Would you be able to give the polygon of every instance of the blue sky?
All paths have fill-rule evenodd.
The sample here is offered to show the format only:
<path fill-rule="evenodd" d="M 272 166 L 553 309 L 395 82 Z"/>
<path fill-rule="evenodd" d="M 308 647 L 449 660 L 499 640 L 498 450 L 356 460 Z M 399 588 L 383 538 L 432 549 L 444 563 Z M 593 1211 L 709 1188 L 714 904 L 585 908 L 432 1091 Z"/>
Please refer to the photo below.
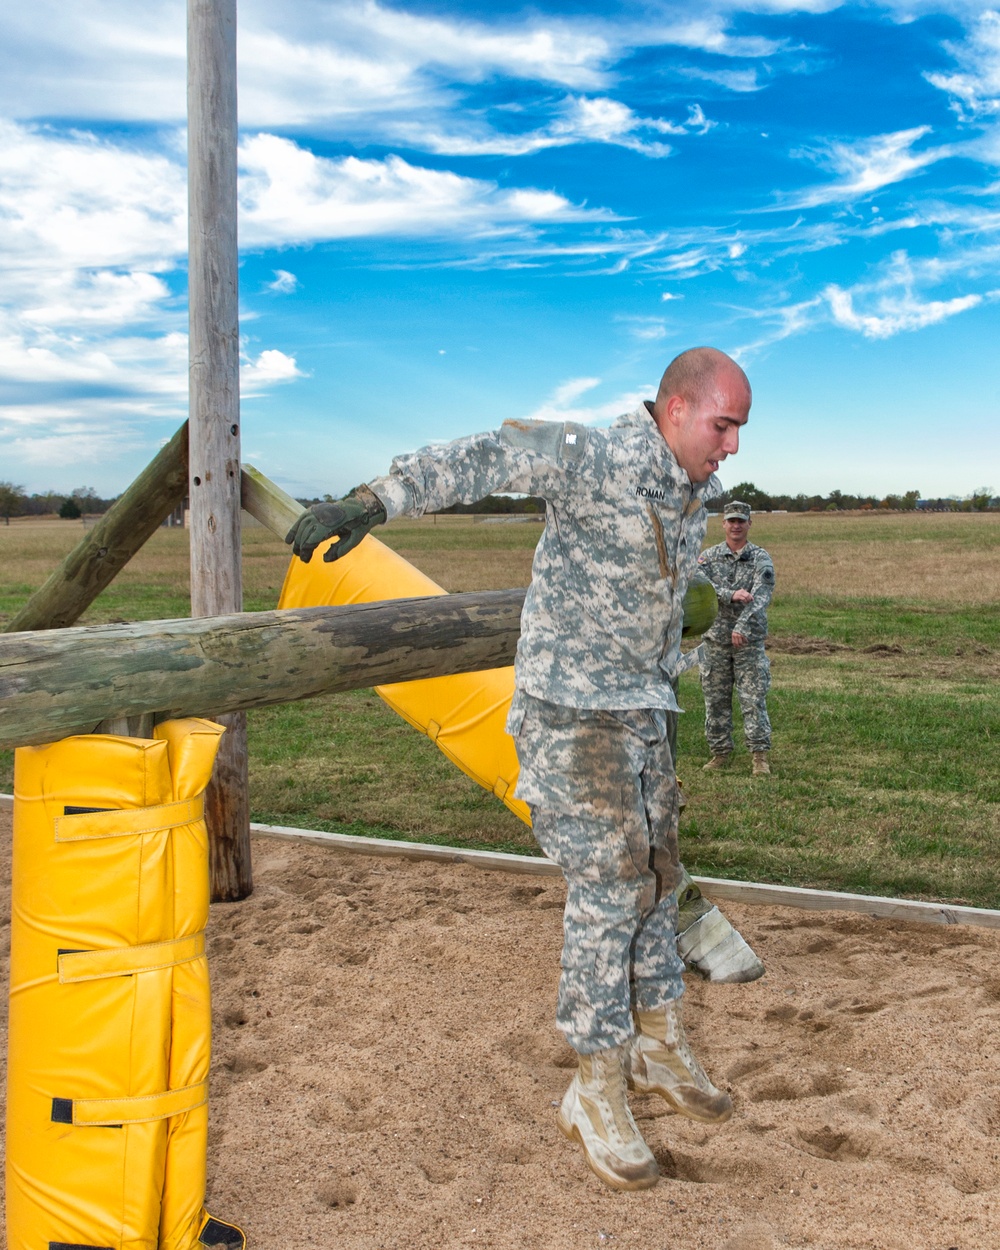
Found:
<path fill-rule="evenodd" d="M 752 379 L 756 399 L 739 456 L 722 466 L 726 484 L 749 479 L 768 491 L 960 494 L 1000 483 L 1000 207 L 1000 13 L 958 0 L 840 4 L 836 0 L 652 3 L 384 3 L 378 0 L 241 0 L 239 17 L 243 455 L 294 494 L 337 493 L 386 469 L 392 454 L 529 415 L 602 423 L 653 394 L 661 369 L 679 349 L 706 342 L 736 354 Z M 181 0 L 32 1 L 0 15 L 0 477 L 35 490 L 93 485 L 101 494 L 121 491 L 186 415 L 185 3 Z"/>

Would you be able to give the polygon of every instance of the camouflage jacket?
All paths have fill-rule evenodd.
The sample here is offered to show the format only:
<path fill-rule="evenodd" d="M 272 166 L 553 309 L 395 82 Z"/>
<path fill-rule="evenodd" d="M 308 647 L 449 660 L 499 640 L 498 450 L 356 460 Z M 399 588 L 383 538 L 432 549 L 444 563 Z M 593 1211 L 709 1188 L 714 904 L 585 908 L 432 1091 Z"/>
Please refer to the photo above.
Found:
<path fill-rule="evenodd" d="M 774 565 L 766 550 L 749 542 L 736 554 L 723 542 L 706 549 L 699 557 L 698 564 L 715 588 L 719 599 L 719 611 L 715 621 L 705 635 L 709 641 L 730 644 L 732 632 L 739 632 L 752 641 L 763 641 L 768 631 L 766 610 L 772 598 L 775 581 Z M 754 602 L 747 604 L 733 603 L 732 594 L 739 589 L 749 590 Z"/>
<path fill-rule="evenodd" d="M 547 502 L 546 524 L 534 555 L 532 579 L 525 601 L 516 661 L 517 687 L 536 698 L 566 706 L 597 709 L 678 708 L 670 682 L 681 661 L 682 601 L 706 531 L 705 501 L 722 491 L 716 477 L 694 486 L 675 460 L 645 405 L 619 418 L 610 429 L 596 429 L 568 422 L 506 421 L 500 429 L 396 457 L 388 475 L 369 484 L 385 505 L 389 518 L 438 510 L 457 502 L 473 502 L 496 490 L 543 496 Z"/>

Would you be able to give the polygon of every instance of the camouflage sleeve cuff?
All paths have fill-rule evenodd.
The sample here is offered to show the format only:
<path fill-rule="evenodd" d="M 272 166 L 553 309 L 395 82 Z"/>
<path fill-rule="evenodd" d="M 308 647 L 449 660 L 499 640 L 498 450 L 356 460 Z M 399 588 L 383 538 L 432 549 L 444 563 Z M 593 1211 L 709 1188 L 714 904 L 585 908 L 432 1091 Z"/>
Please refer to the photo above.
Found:
<path fill-rule="evenodd" d="M 415 509 L 415 498 L 412 490 L 401 477 L 391 475 L 370 480 L 368 486 L 385 506 L 388 521 L 403 515 L 413 514 Z"/>

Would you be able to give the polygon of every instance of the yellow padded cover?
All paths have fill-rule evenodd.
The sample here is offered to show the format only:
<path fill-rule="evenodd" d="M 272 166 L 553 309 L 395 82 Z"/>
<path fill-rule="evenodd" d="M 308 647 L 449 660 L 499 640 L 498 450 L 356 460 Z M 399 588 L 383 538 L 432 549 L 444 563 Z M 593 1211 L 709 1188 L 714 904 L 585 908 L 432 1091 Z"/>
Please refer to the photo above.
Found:
<path fill-rule="evenodd" d="M 16 751 L 6 1169 L 7 1243 L 10 1250 L 49 1250 L 51 1243 L 119 1250 L 193 1250 L 203 1226 L 210 1038 L 210 997 L 203 935 L 209 906 L 207 838 L 200 797 L 210 777 L 222 728 L 206 720 L 188 719 L 162 724 L 152 740 L 91 734 Z"/>
<path fill-rule="evenodd" d="M 527 805 L 513 797 L 519 767 L 512 738 L 506 733 L 505 723 L 514 689 L 514 668 L 504 668 L 377 686 L 376 693 L 407 722 L 430 737 L 453 764 L 500 799 L 527 824 L 531 823 Z M 349 604 L 446 594 L 442 588 L 391 549 L 368 534 L 354 550 L 335 562 L 325 563 L 321 556 L 334 540 L 320 545 L 308 565 L 295 557 L 290 562 L 279 601 L 280 608 Z"/>

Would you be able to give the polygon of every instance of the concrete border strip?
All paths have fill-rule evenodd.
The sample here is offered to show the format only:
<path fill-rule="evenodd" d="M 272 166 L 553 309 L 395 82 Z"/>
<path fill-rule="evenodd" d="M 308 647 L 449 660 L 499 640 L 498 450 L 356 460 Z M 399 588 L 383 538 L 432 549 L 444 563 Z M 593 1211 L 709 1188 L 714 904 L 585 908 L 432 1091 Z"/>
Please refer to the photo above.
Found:
<path fill-rule="evenodd" d="M 695 881 L 710 899 L 721 902 L 728 901 L 758 906 L 785 906 L 808 910 L 841 911 L 875 917 L 945 925 L 963 924 L 1000 929 L 1000 910 L 996 910 L 930 902 L 701 877 L 694 877 Z M 309 843 L 345 852 L 378 856 L 466 864 L 483 869 L 515 872 L 538 876 L 560 876 L 559 867 L 547 858 L 342 834 L 283 826 L 275 826 L 252 823 L 251 834 L 256 837 Z M 0 793 L 0 807 L 13 806 L 13 796 Z"/>

